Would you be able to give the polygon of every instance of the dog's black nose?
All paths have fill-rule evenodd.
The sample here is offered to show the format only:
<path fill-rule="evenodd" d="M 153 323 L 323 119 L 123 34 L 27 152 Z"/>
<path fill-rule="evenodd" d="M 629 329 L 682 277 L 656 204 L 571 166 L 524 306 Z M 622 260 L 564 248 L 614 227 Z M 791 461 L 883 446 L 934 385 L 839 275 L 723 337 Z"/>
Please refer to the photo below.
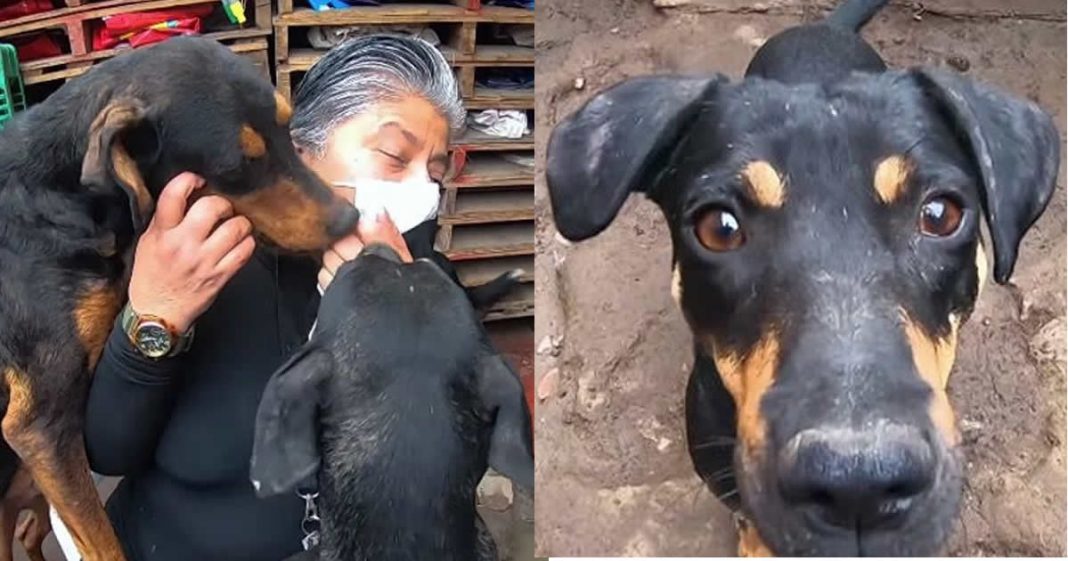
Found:
<path fill-rule="evenodd" d="M 788 442 L 780 458 L 780 483 L 784 498 L 792 505 L 811 508 L 829 523 L 850 529 L 888 526 L 902 519 L 919 496 L 931 487 L 935 477 L 936 463 L 932 447 L 919 430 L 901 425 L 884 424 L 862 431 L 844 429 L 804 430 Z"/>
<path fill-rule="evenodd" d="M 363 248 L 363 253 L 377 256 L 395 263 L 401 263 L 401 259 L 398 253 L 390 246 L 380 243 L 373 243 Z"/>

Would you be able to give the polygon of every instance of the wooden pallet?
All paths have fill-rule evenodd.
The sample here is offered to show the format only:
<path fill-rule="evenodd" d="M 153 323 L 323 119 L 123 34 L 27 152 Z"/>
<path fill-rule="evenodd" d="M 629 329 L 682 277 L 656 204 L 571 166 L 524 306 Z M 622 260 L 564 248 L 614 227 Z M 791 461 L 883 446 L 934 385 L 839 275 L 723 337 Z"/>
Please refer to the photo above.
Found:
<path fill-rule="evenodd" d="M 452 148 L 464 149 L 467 153 L 478 152 L 518 150 L 534 150 L 533 134 L 529 133 L 518 139 L 512 139 L 493 136 L 470 129 L 469 128 L 452 141 Z"/>
<path fill-rule="evenodd" d="M 519 256 L 471 261 L 462 261 L 455 264 L 458 276 L 463 284 L 468 287 L 481 285 L 492 280 L 505 273 L 520 269 L 522 273 L 518 280 L 523 285 L 490 310 L 485 319 L 490 321 L 520 317 L 533 317 L 533 298 L 529 293 L 534 281 L 534 256 Z"/>
<path fill-rule="evenodd" d="M 448 35 L 441 49 L 447 60 L 455 67 L 464 99 L 471 98 L 476 108 L 487 108 L 498 102 L 500 108 L 524 109 L 533 108 L 533 91 L 523 94 L 494 90 L 478 91 L 475 85 L 475 69 L 482 67 L 534 67 L 534 49 L 515 46 L 481 45 L 477 44 L 477 30 L 480 23 L 534 24 L 534 14 L 528 10 L 498 7 L 484 7 L 478 10 L 466 9 L 460 5 L 422 4 L 385 5 L 338 10 L 316 11 L 306 8 L 293 9 L 292 2 L 280 7 L 280 13 L 274 20 L 276 67 L 278 76 L 276 85 L 284 97 L 291 98 L 295 74 L 305 72 L 322 56 L 323 52 L 310 49 L 290 49 L 289 45 L 291 29 L 320 25 L 331 26 L 382 24 L 447 24 L 455 28 Z"/>
<path fill-rule="evenodd" d="M 130 50 L 130 48 L 96 51 L 80 55 L 64 55 L 24 63 L 20 65 L 24 82 L 28 85 L 69 79 L 84 73 L 94 65 Z M 233 51 L 249 58 L 261 69 L 267 79 L 270 79 L 270 74 L 267 37 L 270 32 L 253 28 L 211 33 L 203 35 L 221 42 Z"/>
<path fill-rule="evenodd" d="M 106 17 L 115 15 L 166 9 L 199 4 L 215 4 L 216 0 L 109 0 L 87 4 L 77 4 L 67 7 L 17 18 L 0 23 L 0 38 L 9 37 L 37 31 L 52 30 L 60 30 L 64 32 L 69 42 L 71 50 L 70 55 L 79 56 L 92 54 L 92 42 L 90 22 Z M 254 0 L 252 15 L 254 21 L 258 22 L 261 35 L 270 35 L 271 9 L 270 0 Z"/>
<path fill-rule="evenodd" d="M 470 155 L 461 173 L 447 182 L 449 188 L 460 190 L 511 186 L 534 185 L 534 169 L 502 159 L 492 154 L 476 154 Z"/>

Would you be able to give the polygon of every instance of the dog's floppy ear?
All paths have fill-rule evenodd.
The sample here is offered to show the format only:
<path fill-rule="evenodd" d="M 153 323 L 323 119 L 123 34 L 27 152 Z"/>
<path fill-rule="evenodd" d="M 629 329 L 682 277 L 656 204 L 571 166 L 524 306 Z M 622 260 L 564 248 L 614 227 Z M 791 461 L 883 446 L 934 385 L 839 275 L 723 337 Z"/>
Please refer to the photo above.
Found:
<path fill-rule="evenodd" d="M 982 202 L 993 241 L 995 259 L 994 278 L 1000 284 L 1007 283 L 1012 273 L 1021 239 L 1046 208 L 1054 190 L 1059 163 L 1059 135 L 1050 116 L 1034 104 L 998 91 L 951 72 L 928 69 L 919 69 L 914 71 L 921 85 L 945 107 L 953 128 L 964 142 L 980 173 Z"/>
<path fill-rule="evenodd" d="M 557 229 L 569 240 L 581 240 L 598 234 L 612 221 L 630 192 L 644 190 L 652 186 L 678 140 L 694 120 L 702 105 L 726 79 L 719 75 L 711 78 L 664 76 L 635 78 L 614 86 L 594 97 L 575 113 L 557 125 L 550 137 L 547 149 L 546 179 Z"/>
<path fill-rule="evenodd" d="M 519 378 L 498 353 L 486 345 L 478 364 L 478 389 L 483 405 L 488 408 L 495 419 L 491 437 L 488 462 L 491 467 L 525 489 L 533 489 L 534 480 L 533 447 L 530 414 Z"/>
<path fill-rule="evenodd" d="M 266 387 L 257 410 L 250 477 L 258 496 L 265 497 L 286 492 L 317 472 L 320 464 L 318 441 L 318 410 L 322 386 L 334 370 L 332 356 L 326 351 L 307 345 L 273 374 Z"/>
<path fill-rule="evenodd" d="M 136 162 L 123 142 L 124 134 L 145 121 L 145 108 L 138 100 L 124 99 L 111 102 L 100 111 L 90 126 L 88 146 L 82 165 L 81 184 L 99 192 L 108 193 L 116 183 L 123 189 L 128 197 L 135 231 L 139 232 L 143 230 L 154 208 L 154 201 L 139 170 Z"/>

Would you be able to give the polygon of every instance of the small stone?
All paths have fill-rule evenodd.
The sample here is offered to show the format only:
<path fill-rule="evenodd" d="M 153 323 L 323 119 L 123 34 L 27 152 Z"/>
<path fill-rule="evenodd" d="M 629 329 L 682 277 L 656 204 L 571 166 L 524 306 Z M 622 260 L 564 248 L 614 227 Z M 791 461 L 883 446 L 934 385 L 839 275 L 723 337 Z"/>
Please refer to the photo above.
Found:
<path fill-rule="evenodd" d="M 539 343 L 536 349 L 536 353 L 542 355 L 548 354 L 553 346 L 552 341 L 552 337 L 546 334 Z"/>
<path fill-rule="evenodd" d="M 615 34 L 616 34 L 620 31 L 619 27 L 614 27 L 610 29 L 610 33 Z"/>
<path fill-rule="evenodd" d="M 505 511 L 513 503 L 514 497 L 514 492 L 510 480 L 503 476 L 495 473 L 487 473 L 478 486 L 477 490 L 478 504 L 495 511 Z"/>
<path fill-rule="evenodd" d="M 965 72 L 969 70 L 970 66 L 970 61 L 966 58 L 962 56 L 957 55 L 953 55 L 946 59 L 947 64 L 956 70 L 960 72 Z"/>
<path fill-rule="evenodd" d="M 555 391 L 559 374 L 559 368 L 552 368 L 542 376 L 542 378 L 539 382 L 537 390 L 537 396 L 540 401 L 544 401 L 550 397 Z"/>
<path fill-rule="evenodd" d="M 584 89 L 585 83 L 585 79 L 581 77 L 579 77 L 574 80 L 574 89 L 579 90 L 580 90 Z"/>

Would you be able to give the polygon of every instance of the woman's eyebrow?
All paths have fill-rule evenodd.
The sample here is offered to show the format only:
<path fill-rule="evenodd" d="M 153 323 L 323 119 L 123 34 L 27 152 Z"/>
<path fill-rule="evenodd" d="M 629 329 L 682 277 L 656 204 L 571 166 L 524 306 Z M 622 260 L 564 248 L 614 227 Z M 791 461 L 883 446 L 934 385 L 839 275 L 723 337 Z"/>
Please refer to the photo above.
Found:
<path fill-rule="evenodd" d="M 448 152 L 440 152 L 433 155 L 428 159 L 428 164 L 435 164 L 435 163 L 443 165 L 447 167 L 451 162 Z"/>
<path fill-rule="evenodd" d="M 421 143 L 416 135 L 404 128 L 400 123 L 391 121 L 392 122 L 387 122 L 380 125 L 379 130 L 381 131 L 387 128 L 392 128 L 397 130 L 402 133 L 402 134 L 408 142 L 418 147 L 421 147 Z"/>

